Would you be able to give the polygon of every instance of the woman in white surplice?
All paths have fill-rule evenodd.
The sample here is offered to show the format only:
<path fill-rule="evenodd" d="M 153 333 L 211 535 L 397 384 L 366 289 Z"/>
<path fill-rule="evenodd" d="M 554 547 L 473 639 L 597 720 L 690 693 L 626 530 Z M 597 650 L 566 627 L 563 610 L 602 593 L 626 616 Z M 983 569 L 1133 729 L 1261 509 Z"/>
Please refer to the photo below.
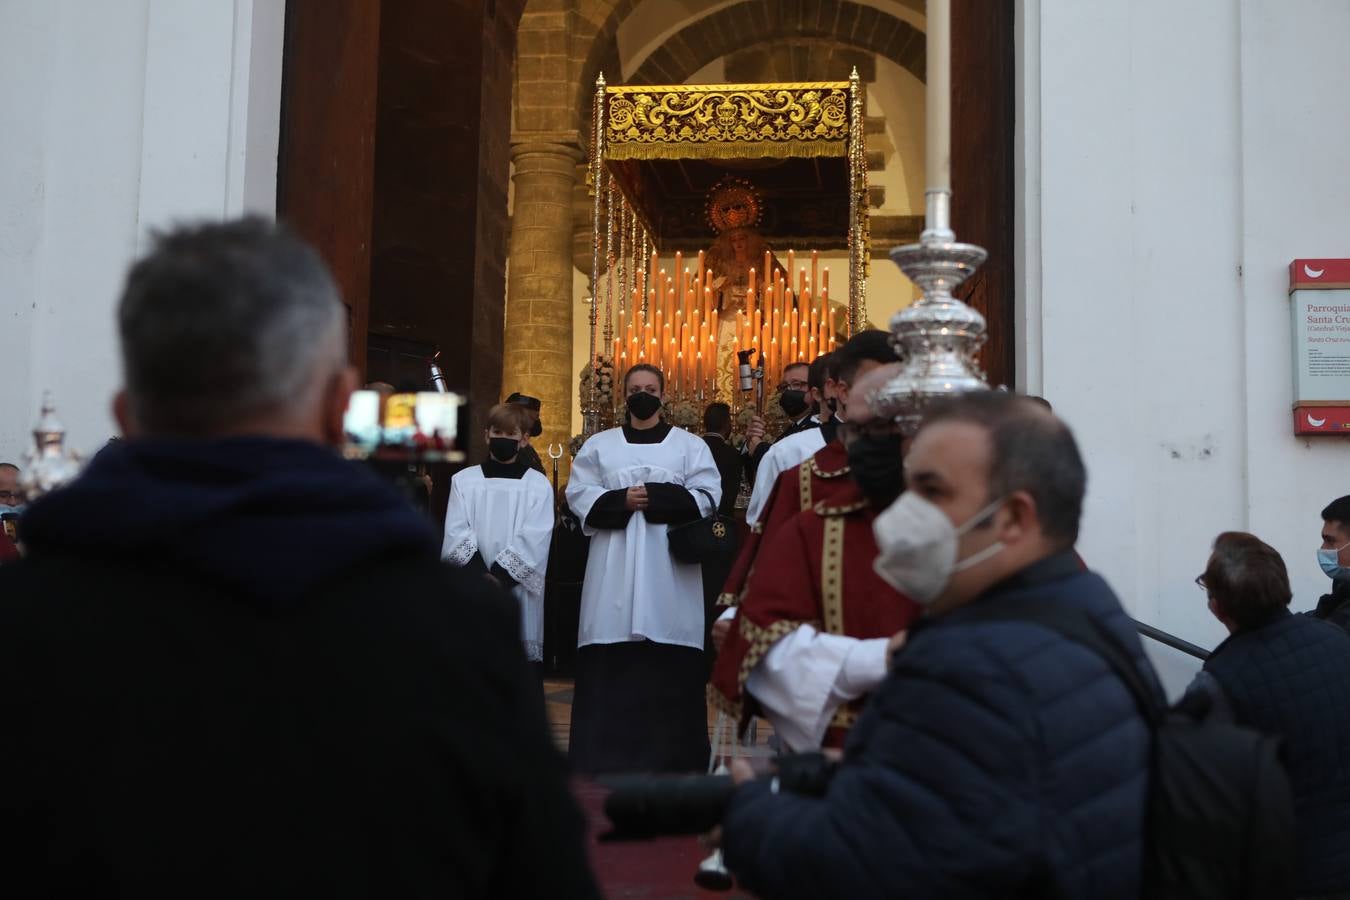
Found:
<path fill-rule="evenodd" d="M 490 457 L 482 465 L 465 469 L 453 475 L 446 515 L 442 557 L 452 564 L 493 577 L 516 597 L 522 609 L 522 639 L 527 657 L 534 662 L 542 661 L 544 582 L 554 522 L 554 491 L 546 477 L 518 459 L 528 425 L 527 411 L 515 404 L 500 404 L 490 409 L 486 436 Z"/>
<path fill-rule="evenodd" d="M 587 773 L 634 771 L 695 771 L 706 767 L 709 752 L 706 720 L 703 593 L 700 566 L 676 561 L 668 550 L 667 527 L 706 516 L 718 507 L 722 481 L 712 455 L 703 439 L 660 420 L 665 381 L 660 370 L 646 364 L 632 367 L 623 381 L 629 423 L 589 437 L 573 462 L 566 495 L 591 542 L 583 587 L 569 753 L 576 771 Z"/>

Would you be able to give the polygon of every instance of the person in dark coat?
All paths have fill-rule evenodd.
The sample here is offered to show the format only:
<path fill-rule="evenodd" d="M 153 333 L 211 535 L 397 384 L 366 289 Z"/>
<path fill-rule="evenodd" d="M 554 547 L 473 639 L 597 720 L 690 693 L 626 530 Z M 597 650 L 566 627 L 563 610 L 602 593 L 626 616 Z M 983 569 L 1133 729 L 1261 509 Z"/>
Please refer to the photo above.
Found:
<path fill-rule="evenodd" d="M 1321 596 L 1311 615 L 1331 622 L 1350 631 L 1350 496 L 1344 496 L 1335 500 L 1322 511 L 1321 545 L 1318 551 L 1319 564 L 1325 574 L 1332 579 L 1332 591 Z"/>
<path fill-rule="evenodd" d="M 131 271 L 118 311 L 126 385 L 114 407 L 127 439 L 100 452 L 77 481 L 33 503 L 25 519 L 26 558 L 0 570 L 0 832 L 0 889 L 6 897 L 457 897 L 598 896 L 585 856 L 583 822 L 567 790 L 564 763 L 550 741 L 540 690 L 520 649 L 518 611 L 498 589 L 440 564 L 434 531 L 386 482 L 335 453 L 355 372 L 345 364 L 345 315 L 334 284 L 315 251 L 276 225 L 250 219 L 171 231 Z"/>
<path fill-rule="evenodd" d="M 730 407 L 724 402 L 715 402 L 708 405 L 704 412 L 704 432 L 702 436 L 712 453 L 721 477 L 722 493 L 718 509 L 719 514 L 729 516 L 733 514 L 742 479 L 741 464 L 741 455 L 729 442 L 732 426 Z"/>
<path fill-rule="evenodd" d="M 719 515 L 733 517 L 743 477 L 743 454 L 729 444 L 732 427 L 732 419 L 729 405 L 721 401 L 708 404 L 704 412 L 704 440 L 712 453 L 721 478 L 722 492 L 718 508 Z M 702 564 L 705 613 L 705 644 L 710 668 L 715 652 L 711 638 L 712 627 L 717 617 L 715 609 L 717 600 L 735 557 L 734 544 L 725 558 L 707 561 Z"/>
<path fill-rule="evenodd" d="M 522 394 L 518 392 L 512 392 L 504 402 L 510 404 L 517 405 L 526 410 L 530 418 L 530 424 L 527 434 L 527 439 L 537 437 L 542 434 L 541 414 L 542 403 L 538 398 Z M 519 456 L 519 461 L 543 474 L 547 474 L 537 451 L 527 440 L 526 444 L 522 447 Z"/>
<path fill-rule="evenodd" d="M 1204 573 L 1196 580 L 1207 593 L 1209 609 L 1231 633 L 1212 653 L 1182 700 L 1181 708 L 1221 721 L 1230 721 L 1284 738 L 1298 832 L 1298 889 L 1300 897 L 1350 896 L 1350 725 L 1350 634 L 1328 622 L 1289 613 L 1291 593 L 1285 564 L 1277 551 L 1249 533 L 1229 532 L 1218 535 Z"/>
<path fill-rule="evenodd" d="M 1073 555 L 1085 482 L 1083 464 L 1069 429 L 1050 414 L 1014 394 L 989 392 L 964 396 L 930 413 L 906 459 L 908 490 L 876 520 L 878 574 L 926 607 L 926 617 L 892 658 L 890 672 L 851 731 L 839 766 L 821 797 L 790 793 L 736 762 L 732 773 L 740 783 L 723 821 L 724 862 L 744 888 L 763 898 L 1054 897 L 1075 900 L 1133 900 L 1139 893 L 1151 734 L 1133 698 L 1100 655 L 1039 623 L 983 617 L 985 610 L 1024 598 L 1078 610 L 1111 636 L 1162 698 L 1129 617 L 1101 577 L 1081 570 Z"/>

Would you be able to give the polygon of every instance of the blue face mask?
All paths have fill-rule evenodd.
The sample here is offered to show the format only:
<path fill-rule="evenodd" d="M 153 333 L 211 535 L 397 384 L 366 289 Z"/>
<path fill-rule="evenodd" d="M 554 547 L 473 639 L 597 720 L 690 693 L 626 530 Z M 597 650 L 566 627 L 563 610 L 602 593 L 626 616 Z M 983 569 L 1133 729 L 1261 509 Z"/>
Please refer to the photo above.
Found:
<path fill-rule="evenodd" d="M 14 505 L 0 504 L 0 515 L 12 513 L 15 514 L 21 514 L 26 508 L 26 504 Z"/>
<path fill-rule="evenodd" d="M 1349 543 L 1339 548 L 1331 549 L 1318 549 L 1317 554 L 1319 564 L 1324 573 L 1333 580 L 1337 579 L 1350 578 L 1350 567 L 1339 566 L 1339 554 Z"/>

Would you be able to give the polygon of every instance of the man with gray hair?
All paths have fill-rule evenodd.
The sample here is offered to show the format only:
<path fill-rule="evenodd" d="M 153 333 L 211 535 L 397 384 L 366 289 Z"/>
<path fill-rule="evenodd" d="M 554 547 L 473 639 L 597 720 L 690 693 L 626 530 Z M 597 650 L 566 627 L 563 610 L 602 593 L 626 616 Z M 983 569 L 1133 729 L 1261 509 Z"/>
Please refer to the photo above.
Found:
<path fill-rule="evenodd" d="M 163 233 L 129 274 L 118 312 L 125 385 L 113 405 L 127 440 L 108 445 L 75 482 L 33 504 L 24 517 L 26 558 L 0 572 L 0 767 L 8 776 L 0 791 L 0 881 L 7 896 L 472 896 L 596 895 L 585 857 L 581 819 L 568 795 L 562 759 L 551 743 L 540 694 L 520 649 L 516 607 L 492 588 L 441 565 L 433 530 L 386 483 L 335 453 L 355 372 L 346 362 L 346 318 L 332 278 L 315 252 L 282 227 L 250 218 Z"/>
<path fill-rule="evenodd" d="M 741 784 L 722 821 L 725 863 L 746 889 L 763 898 L 1054 897 L 1082 900 L 1132 900 L 1139 898 L 1152 733 L 1129 689 L 1099 654 L 1040 623 L 998 615 L 1033 601 L 1086 617 L 1138 671 L 1139 678 L 1160 706 L 1162 695 L 1134 628 L 1111 589 L 1099 576 L 1082 570 L 1073 553 L 1087 475 L 1075 441 L 1066 425 L 1027 399 L 998 391 L 964 395 L 928 411 L 905 460 L 906 491 L 873 522 L 878 544 L 875 572 L 926 610 L 852 731 L 843 760 L 821 797 L 795 794 L 766 779 L 757 781 L 739 759 L 732 774 Z"/>

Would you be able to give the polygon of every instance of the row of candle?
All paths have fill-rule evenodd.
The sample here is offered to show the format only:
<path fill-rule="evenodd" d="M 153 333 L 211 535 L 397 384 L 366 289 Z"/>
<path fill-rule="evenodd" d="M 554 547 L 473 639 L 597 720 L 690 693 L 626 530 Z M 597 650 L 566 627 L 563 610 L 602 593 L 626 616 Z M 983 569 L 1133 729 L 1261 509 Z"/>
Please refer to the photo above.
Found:
<path fill-rule="evenodd" d="M 684 270 L 682 254 L 676 253 L 674 278 L 658 267 L 656 254 L 651 259 L 652 286 L 646 289 L 645 311 L 642 302 L 644 283 L 643 274 L 620 309 L 611 349 L 619 385 L 630 366 L 642 363 L 654 365 L 665 373 L 668 391 L 679 397 L 706 399 L 716 392 L 720 333 L 726 313 L 718 310 L 713 290 L 716 278 L 700 251 L 695 271 Z M 746 348 L 757 351 L 752 364 L 763 365 L 772 385 L 785 364 L 799 361 L 807 362 L 835 347 L 835 321 L 828 294 L 828 267 L 823 270 L 818 299 L 814 288 L 819 256 L 813 252 L 811 272 L 800 268 L 795 292 L 781 267 L 774 268 L 770 254 L 765 253 L 765 270 L 774 274 L 761 284 L 754 269 L 749 270 L 744 309 L 735 310 L 730 337 L 732 353 Z M 795 252 L 788 252 L 788 273 L 795 265 Z"/>

